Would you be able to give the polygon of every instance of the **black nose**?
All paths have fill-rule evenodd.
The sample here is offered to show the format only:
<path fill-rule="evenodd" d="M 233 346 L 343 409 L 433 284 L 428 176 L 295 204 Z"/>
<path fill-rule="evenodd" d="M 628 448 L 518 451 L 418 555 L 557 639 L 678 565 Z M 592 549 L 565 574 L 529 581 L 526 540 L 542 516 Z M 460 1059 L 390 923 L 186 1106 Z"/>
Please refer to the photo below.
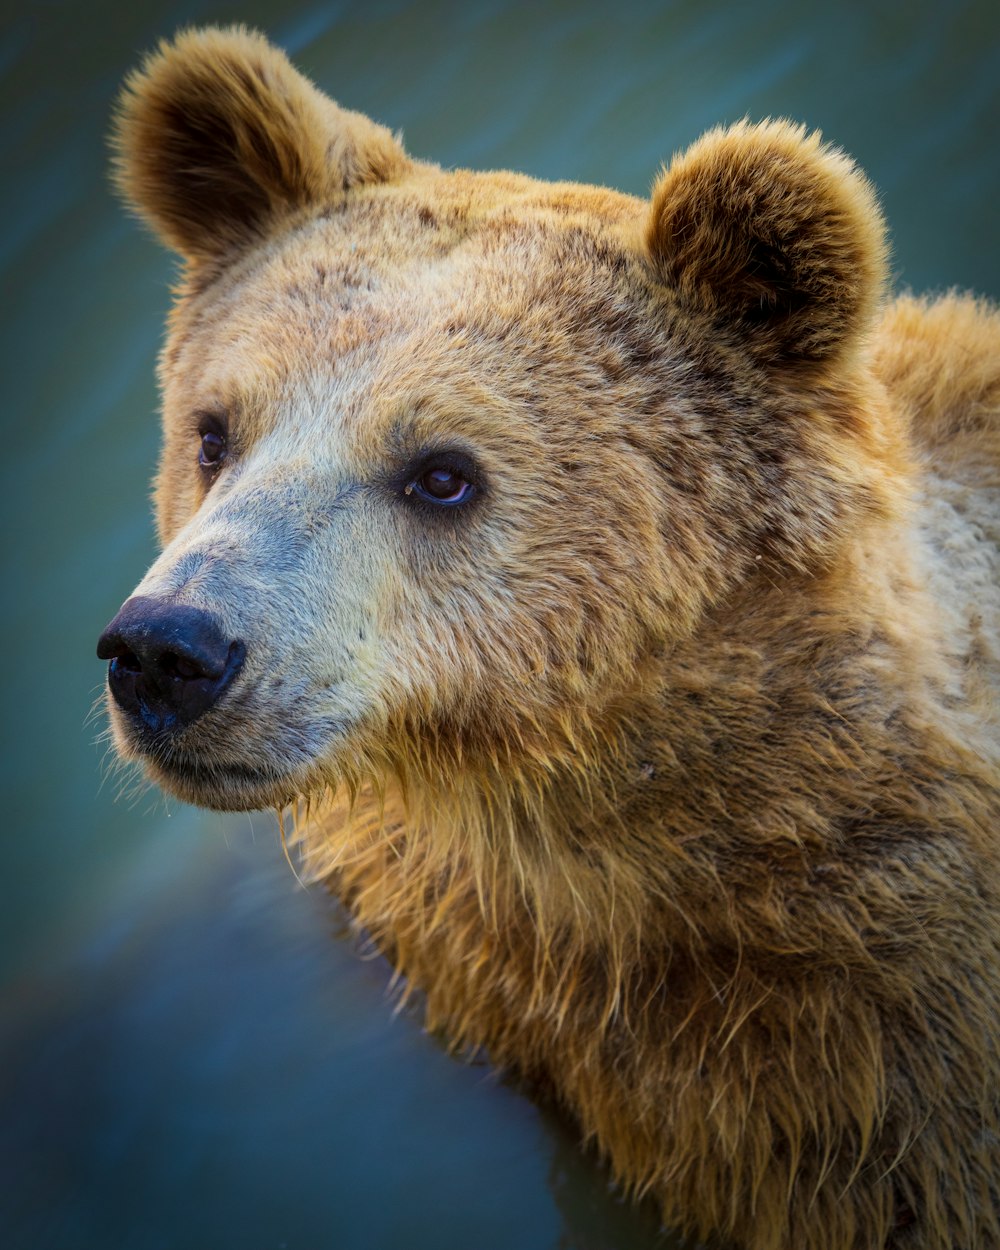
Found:
<path fill-rule="evenodd" d="M 243 642 L 227 638 L 212 615 L 199 609 L 155 597 L 137 596 L 128 600 L 97 642 L 97 657 L 110 660 L 108 682 L 115 700 L 124 711 L 140 719 L 152 731 L 171 731 L 191 724 L 217 702 L 239 672 L 247 652 Z"/>

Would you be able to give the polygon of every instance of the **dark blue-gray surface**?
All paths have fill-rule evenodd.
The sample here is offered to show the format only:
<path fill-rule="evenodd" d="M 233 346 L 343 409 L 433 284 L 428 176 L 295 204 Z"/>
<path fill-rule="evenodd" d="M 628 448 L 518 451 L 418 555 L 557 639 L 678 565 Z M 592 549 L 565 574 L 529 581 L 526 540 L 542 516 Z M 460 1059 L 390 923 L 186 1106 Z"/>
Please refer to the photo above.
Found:
<path fill-rule="evenodd" d="M 696 4 L 496 3 L 110 3 L 37 3 L 2 18 L 0 41 L 1 506 L 4 541 L 2 965 L 0 1084 L 0 1244 L 15 1250 L 378 1249 L 407 1246 L 451 1250 L 639 1250 L 659 1244 L 655 1218 L 608 1193 L 607 1178 L 565 1128 L 481 1068 L 458 1064 L 385 999 L 386 967 L 360 959 L 338 935 L 339 918 L 322 894 L 300 890 L 281 856 L 273 817 L 218 819 L 145 794 L 117 800 L 114 777 L 103 784 L 98 724 L 85 722 L 103 675 L 92 646 L 152 553 L 147 495 L 157 444 L 153 368 L 173 265 L 110 199 L 103 137 L 117 84 L 142 51 L 184 23 L 243 20 L 267 29 L 328 92 L 404 132 L 411 151 L 453 165 L 518 168 L 540 176 L 596 181 L 644 194 L 659 163 L 715 122 L 777 113 L 803 119 L 852 152 L 876 181 L 892 228 L 896 279 L 917 289 L 961 286 L 1000 296 L 997 135 L 1000 130 L 1000 7 L 993 3 Z"/>

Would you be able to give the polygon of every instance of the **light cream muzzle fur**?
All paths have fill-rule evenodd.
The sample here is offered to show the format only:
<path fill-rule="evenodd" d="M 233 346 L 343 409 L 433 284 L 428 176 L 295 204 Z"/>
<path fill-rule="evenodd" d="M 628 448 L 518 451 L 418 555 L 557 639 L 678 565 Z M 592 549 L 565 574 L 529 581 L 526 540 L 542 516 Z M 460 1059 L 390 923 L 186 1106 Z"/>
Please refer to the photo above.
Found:
<path fill-rule="evenodd" d="M 380 599 L 379 567 L 367 551 L 362 532 L 366 510 L 362 489 L 328 461 L 307 463 L 282 445 L 279 433 L 263 441 L 245 461 L 226 468 L 195 515 L 170 542 L 132 594 L 182 604 L 209 613 L 226 636 L 244 642 L 247 656 L 240 674 L 215 707 L 170 738 L 150 743 L 110 701 L 116 742 L 124 756 L 141 759 L 155 780 L 187 801 L 223 808 L 275 807 L 323 785 L 323 777 L 345 736 L 377 706 L 379 663 L 372 608 Z"/>

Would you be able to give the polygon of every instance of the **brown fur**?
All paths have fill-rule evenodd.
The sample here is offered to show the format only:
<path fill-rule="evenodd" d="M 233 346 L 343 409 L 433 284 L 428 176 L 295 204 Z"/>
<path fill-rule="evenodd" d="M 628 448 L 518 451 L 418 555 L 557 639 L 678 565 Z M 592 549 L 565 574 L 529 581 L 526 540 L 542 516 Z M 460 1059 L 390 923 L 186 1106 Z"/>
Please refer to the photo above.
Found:
<path fill-rule="evenodd" d="M 966 297 L 883 304 L 885 234 L 870 188 L 846 157 L 784 121 L 711 132 L 660 176 L 649 205 L 605 190 L 438 168 L 411 160 L 385 130 L 330 103 L 257 35 L 213 31 L 181 35 L 131 79 L 118 124 L 119 180 L 132 202 L 188 263 L 162 362 L 166 438 L 156 497 L 164 552 L 138 590 L 209 608 L 249 649 L 239 688 L 167 749 L 142 757 L 151 776 L 183 797 L 218 808 L 298 804 L 306 858 L 426 1000 L 428 1021 L 459 1045 L 479 1046 L 565 1105 L 631 1189 L 654 1193 L 669 1224 L 755 1250 L 983 1250 L 1000 1246 L 1000 902 L 997 684 L 1000 667 L 1000 317 Z M 415 510 L 401 484 L 424 449 L 455 445 L 473 454 L 483 479 L 473 504 L 446 515 Z M 204 410 L 227 414 L 231 461 L 214 484 L 198 473 L 196 418 Z M 142 754 L 119 718 L 121 751 Z"/>

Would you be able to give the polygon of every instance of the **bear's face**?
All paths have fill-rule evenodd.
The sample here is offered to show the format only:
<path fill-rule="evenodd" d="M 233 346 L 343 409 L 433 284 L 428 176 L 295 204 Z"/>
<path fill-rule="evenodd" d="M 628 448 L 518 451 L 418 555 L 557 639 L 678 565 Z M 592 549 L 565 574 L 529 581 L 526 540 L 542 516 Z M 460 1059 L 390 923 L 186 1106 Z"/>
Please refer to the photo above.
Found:
<path fill-rule="evenodd" d="M 219 808 L 278 806 L 342 780 L 494 767 L 545 769 L 614 731 L 620 712 L 718 598 L 763 566 L 774 577 L 828 559 L 839 534 L 880 497 L 856 445 L 878 437 L 852 382 L 852 353 L 878 293 L 882 242 L 865 186 L 842 158 L 782 123 L 710 136 L 660 180 L 651 205 L 606 191 L 416 165 L 380 127 L 335 108 L 258 37 L 211 33 L 185 36 L 135 80 L 121 124 L 122 178 L 133 200 L 189 262 L 161 364 L 166 434 L 156 496 L 163 551 L 101 643 L 112 660 L 113 720 L 118 746 L 181 798 Z"/>
<path fill-rule="evenodd" d="M 621 414 L 657 406 L 652 376 L 639 386 L 629 359 L 639 352 L 659 359 L 657 377 L 676 398 L 672 419 L 691 441 L 701 437 L 682 382 L 690 366 L 647 321 L 623 247 L 595 241 L 603 226 L 554 230 L 544 209 L 524 211 L 515 223 L 479 202 L 485 220 L 445 236 L 414 207 L 375 192 L 354 210 L 307 222 L 247 257 L 183 305 L 173 325 L 162 364 L 166 436 L 157 497 L 164 551 L 135 593 L 208 610 L 247 651 L 239 679 L 225 700 L 158 749 L 150 763 L 157 780 L 196 802 L 256 806 L 308 792 L 352 762 L 407 753 L 413 739 L 448 733 L 452 752 L 537 738 L 536 750 L 563 734 L 551 711 L 577 704 L 582 722 L 635 681 L 644 655 L 692 616 L 697 582 L 710 579 L 695 554 L 708 535 L 693 535 L 678 501 L 671 523 L 641 429 L 622 425 Z M 143 752 L 148 729 L 119 719 L 122 740 Z M 403 223 L 406 246 L 384 243 Z M 554 282 L 580 295 L 553 299 Z M 672 563 L 662 535 L 674 529 Z M 708 472 L 690 452 L 690 473 Z"/>

